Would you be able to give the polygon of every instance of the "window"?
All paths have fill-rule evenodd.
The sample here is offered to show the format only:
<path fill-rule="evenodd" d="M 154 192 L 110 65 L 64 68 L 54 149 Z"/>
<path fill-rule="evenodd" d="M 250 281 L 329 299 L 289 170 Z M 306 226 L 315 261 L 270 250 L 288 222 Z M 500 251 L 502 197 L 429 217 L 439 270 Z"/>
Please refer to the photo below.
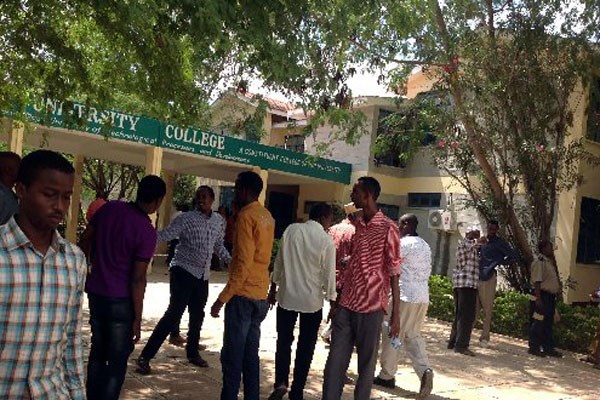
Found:
<path fill-rule="evenodd" d="M 581 203 L 581 211 L 579 232 L 578 236 L 577 255 L 576 262 L 586 264 L 600 264 L 600 200 L 583 197 Z"/>
<path fill-rule="evenodd" d="M 408 193 L 408 207 L 438 208 L 440 207 L 441 201 L 441 193 Z"/>
<path fill-rule="evenodd" d="M 587 138 L 596 142 L 600 142 L 600 78 L 598 78 L 593 81 L 590 94 L 590 101 L 588 110 L 587 131 Z"/>
<path fill-rule="evenodd" d="M 305 137 L 302 135 L 287 135 L 285 138 L 285 149 L 289 150 L 290 151 L 299 153 L 303 153 L 305 152 L 305 148 L 304 141 Z"/>
<path fill-rule="evenodd" d="M 400 149 L 396 148 L 391 148 L 383 154 L 379 154 L 375 157 L 375 161 L 378 166 L 383 165 L 397 167 L 405 167 L 406 165 L 401 161 L 399 157 L 400 153 Z M 377 131 L 377 136 L 386 134 L 389 128 L 386 123 L 386 118 L 393 114 L 393 112 L 386 110 L 380 109 L 379 111 Z"/>
<path fill-rule="evenodd" d="M 379 207 L 383 214 L 387 216 L 389 218 L 395 221 L 399 221 L 399 211 L 400 211 L 398 206 L 386 204 L 378 204 Z"/>

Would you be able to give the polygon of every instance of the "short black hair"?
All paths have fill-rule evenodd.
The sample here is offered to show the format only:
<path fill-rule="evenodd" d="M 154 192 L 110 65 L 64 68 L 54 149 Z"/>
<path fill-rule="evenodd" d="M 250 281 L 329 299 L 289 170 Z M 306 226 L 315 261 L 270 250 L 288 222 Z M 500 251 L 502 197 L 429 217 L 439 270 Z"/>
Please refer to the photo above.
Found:
<path fill-rule="evenodd" d="M 236 181 L 241 189 L 245 189 L 249 191 L 252 195 L 258 197 L 261 193 L 263 189 L 263 181 L 261 177 L 256 173 L 252 171 L 245 171 L 238 174 Z"/>
<path fill-rule="evenodd" d="M 139 183 L 136 196 L 136 202 L 146 203 L 150 203 L 163 197 L 166 193 L 166 185 L 163 179 L 155 175 L 148 175 L 143 177 Z"/>
<path fill-rule="evenodd" d="M 418 219 L 416 215 L 411 213 L 406 213 L 408 214 L 405 214 L 400 217 L 400 221 L 405 221 L 410 225 L 415 227 L 415 230 L 418 225 Z"/>
<path fill-rule="evenodd" d="M 75 171 L 72 165 L 62 154 L 48 150 L 36 150 L 25 156 L 21 161 L 18 172 L 17 181 L 26 186 L 31 185 L 37 178 L 41 170 L 55 170 L 67 174 L 74 174 Z"/>
<path fill-rule="evenodd" d="M 379 196 L 381 191 L 381 187 L 379 183 L 376 179 L 372 177 L 365 176 L 360 178 L 359 177 L 358 181 L 362 186 L 365 191 L 370 194 L 375 199 L 373 200 L 377 200 Z"/>
<path fill-rule="evenodd" d="M 202 185 L 198 187 L 196 191 L 196 196 L 198 195 L 201 190 L 207 190 L 212 198 L 213 199 L 215 199 L 215 195 L 214 191 L 210 186 L 206 185 Z"/>
<path fill-rule="evenodd" d="M 6 161 L 11 160 L 19 162 L 21 161 L 21 157 L 16 153 L 9 151 L 0 151 L 0 165 L 2 164 Z"/>
<path fill-rule="evenodd" d="M 332 206 L 327 203 L 323 202 L 318 202 L 311 207 L 309 214 L 309 219 L 317 221 L 321 220 L 323 218 L 333 215 L 333 210 Z"/>
<path fill-rule="evenodd" d="M 489 219 L 487 223 L 499 227 L 499 223 L 498 220 L 492 219 L 490 221 Z"/>

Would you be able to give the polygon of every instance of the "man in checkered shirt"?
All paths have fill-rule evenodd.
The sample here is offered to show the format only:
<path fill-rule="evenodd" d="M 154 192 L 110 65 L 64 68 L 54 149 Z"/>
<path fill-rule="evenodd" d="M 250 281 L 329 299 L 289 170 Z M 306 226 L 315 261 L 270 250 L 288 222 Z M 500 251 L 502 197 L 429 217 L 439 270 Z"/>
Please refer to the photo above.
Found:
<path fill-rule="evenodd" d="M 82 299 L 86 270 L 85 257 L 80 249 L 62 238 L 55 229 L 68 212 L 74 181 L 74 168 L 61 154 L 46 150 L 38 150 L 23 158 L 18 175 L 16 190 L 19 201 L 19 212 L 4 225 L 0 226 L 0 398 L 5 399 L 65 399 L 85 399 L 81 327 L 82 317 Z"/>
<path fill-rule="evenodd" d="M 480 262 L 479 249 L 482 242 L 480 235 L 479 227 L 471 226 L 467 228 L 465 239 L 459 242 L 456 254 L 457 265 L 453 273 L 452 281 L 454 290 L 455 312 L 455 318 L 453 322 L 452 329 L 448 345 L 448 349 L 454 349 L 455 352 L 471 356 L 476 355 L 469 349 L 470 339 L 475 318 L 479 277 L 479 260 Z"/>

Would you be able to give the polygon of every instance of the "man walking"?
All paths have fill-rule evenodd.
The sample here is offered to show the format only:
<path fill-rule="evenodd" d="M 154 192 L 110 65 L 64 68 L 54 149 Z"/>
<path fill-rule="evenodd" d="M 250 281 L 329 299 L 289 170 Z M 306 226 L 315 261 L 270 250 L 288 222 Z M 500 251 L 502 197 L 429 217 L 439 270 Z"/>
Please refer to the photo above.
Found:
<path fill-rule="evenodd" d="M 399 333 L 399 298 L 400 248 L 399 231 L 397 225 L 379 210 L 376 202 L 380 192 L 379 182 L 371 177 L 361 177 L 352 189 L 351 198 L 357 208 L 362 208 L 364 214 L 358 217 L 352 247 L 352 256 L 344 272 L 341 298 L 333 319 L 332 341 L 324 372 L 323 400 L 336 400 L 341 398 L 346 374 L 354 347 L 356 347 L 358 355 L 358 379 L 353 393 L 356 400 L 366 400 L 370 398 L 376 361 L 379 338 L 384 314 L 388 308 L 390 287 L 392 292 L 392 307 L 389 337 L 397 337 Z"/>
<path fill-rule="evenodd" d="M 228 262 L 231 258 L 223 244 L 225 221 L 218 213 L 212 211 L 212 207 L 215 197 L 213 190 L 207 186 L 200 186 L 196 192 L 196 210 L 184 213 L 178 217 L 165 229 L 158 233 L 158 241 L 168 241 L 179 237 L 179 243 L 170 267 L 170 278 L 171 294 L 169 306 L 154 330 L 137 361 L 137 372 L 148 375 L 151 371 L 150 360 L 155 356 L 165 339 L 179 322 L 187 306 L 190 316 L 186 350 L 188 361 L 192 364 L 204 368 L 208 367 L 208 363 L 202 358 L 199 352 L 200 331 L 205 316 L 204 309 L 208 296 L 211 258 L 214 252 Z"/>
<path fill-rule="evenodd" d="M 85 256 L 80 249 L 62 238 L 56 229 L 68 211 L 74 183 L 74 168 L 61 154 L 46 150 L 37 150 L 23 158 L 17 178 L 16 190 L 19 201 L 19 212 L 0 228 L 0 394 L 3 399 L 42 399 L 85 400 L 84 382 L 83 349 L 81 329 L 82 319 L 82 301 L 86 270 Z"/>
<path fill-rule="evenodd" d="M 127 361 L 135 344 L 140 340 L 143 302 L 146 285 L 146 275 L 148 264 L 153 256 L 156 244 L 156 232 L 148 215 L 154 213 L 159 207 L 166 192 L 165 182 L 159 176 L 149 175 L 141 180 L 138 187 L 135 202 L 110 201 L 100 208 L 92 218 L 82 237 L 82 245 L 87 256 L 92 260 L 92 268 L 86 286 L 89 301 L 91 330 L 92 334 L 87 379 L 87 395 L 89 400 L 109 400 L 118 399 L 127 369 Z"/>
<path fill-rule="evenodd" d="M 400 242 L 402 258 L 402 273 L 400 277 L 400 303 L 399 307 L 400 319 L 400 332 L 398 336 L 413 364 L 414 369 L 421 383 L 416 399 L 425 399 L 431 392 L 433 384 L 433 374 L 425 348 L 425 343 L 420 333 L 424 323 L 429 303 L 429 293 L 428 282 L 431 271 L 431 250 L 429 246 L 417 233 L 418 219 L 414 214 L 405 214 L 400 219 Z M 382 334 L 382 349 L 380 358 L 381 370 L 379 374 L 374 380 L 375 384 L 390 388 L 395 388 L 395 376 L 401 352 L 393 346 L 391 339 L 384 330 Z M 392 312 L 391 304 L 388 312 Z"/>
<path fill-rule="evenodd" d="M 467 227 L 465 239 L 459 242 L 456 253 L 456 257 L 457 265 L 453 273 L 452 280 L 454 292 L 455 316 L 452 326 L 448 347 L 458 353 L 470 356 L 476 356 L 469 348 L 471 335 L 476 315 L 477 294 L 477 290 L 479 279 L 479 251 L 482 241 L 480 237 L 480 232 L 478 227 L 474 226 Z"/>
<path fill-rule="evenodd" d="M 552 357 L 561 358 L 564 356 L 554 348 L 553 333 L 553 327 L 557 297 L 561 289 L 560 281 L 557 273 L 552 242 L 548 240 L 543 240 L 538 243 L 538 250 L 540 254 L 533 262 L 531 266 L 531 278 L 530 280 L 534 287 L 534 298 L 530 303 L 529 354 L 541 357 Z"/>
<path fill-rule="evenodd" d="M 280 242 L 280 247 L 274 263 L 269 301 L 273 305 L 277 300 L 277 346 L 275 362 L 275 379 L 274 390 L 268 400 L 279 400 L 287 393 L 289 384 L 289 375 L 291 360 L 291 348 L 294 338 L 294 330 L 299 316 L 300 328 L 295 358 L 293 382 L 289 394 L 289 400 L 302 400 L 304 388 L 310 368 L 322 318 L 323 299 L 334 301 L 336 297 L 335 274 L 335 247 L 333 241 L 326 231 L 331 224 L 333 217 L 333 208 L 325 203 L 317 203 L 311 208 L 308 222 L 291 224 L 284 232 Z"/>
<path fill-rule="evenodd" d="M 263 182 L 259 175 L 250 171 L 239 173 L 235 183 L 235 200 L 240 208 L 234 233 L 233 256 L 229 269 L 229 281 L 211 308 L 211 315 L 217 319 L 222 308 L 226 303 L 223 342 L 221 357 L 223 384 L 221 394 L 221 400 L 237 400 L 242 374 L 244 381 L 244 400 L 258 400 L 260 388 L 260 369 L 258 352 L 260 337 L 260 325 L 268 311 L 267 295 L 269 288 L 269 266 L 274 237 L 275 222 L 269 211 L 257 201 L 263 189 Z"/>
<path fill-rule="evenodd" d="M 21 159 L 18 154 L 8 151 L 2 151 L 0 154 L 0 225 L 5 224 L 18 210 L 18 204 L 17 197 L 13 190 L 16 182 Z"/>
<path fill-rule="evenodd" d="M 496 268 L 500 265 L 509 265 L 517 261 L 517 254 L 515 250 L 509 246 L 507 242 L 498 236 L 499 224 L 497 220 L 490 220 L 487 225 L 487 235 L 480 250 L 479 278 L 478 289 L 478 299 L 477 308 L 483 310 L 484 316 L 482 333 L 479 341 L 480 347 L 488 347 L 489 345 L 492 316 L 496 292 L 497 278 L 497 273 Z"/>

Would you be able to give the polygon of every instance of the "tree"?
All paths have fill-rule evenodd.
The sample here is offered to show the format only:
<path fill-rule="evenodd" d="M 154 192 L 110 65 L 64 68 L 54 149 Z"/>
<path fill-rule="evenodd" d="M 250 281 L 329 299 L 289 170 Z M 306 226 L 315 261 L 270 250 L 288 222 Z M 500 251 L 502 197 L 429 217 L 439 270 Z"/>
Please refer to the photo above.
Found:
<path fill-rule="evenodd" d="M 134 166 L 96 159 L 90 158 L 86 158 L 84 164 L 84 173 L 82 179 L 84 190 L 90 191 L 92 196 L 98 195 L 120 199 L 125 198 L 132 199 L 138 184 L 144 173 L 143 167 Z"/>

